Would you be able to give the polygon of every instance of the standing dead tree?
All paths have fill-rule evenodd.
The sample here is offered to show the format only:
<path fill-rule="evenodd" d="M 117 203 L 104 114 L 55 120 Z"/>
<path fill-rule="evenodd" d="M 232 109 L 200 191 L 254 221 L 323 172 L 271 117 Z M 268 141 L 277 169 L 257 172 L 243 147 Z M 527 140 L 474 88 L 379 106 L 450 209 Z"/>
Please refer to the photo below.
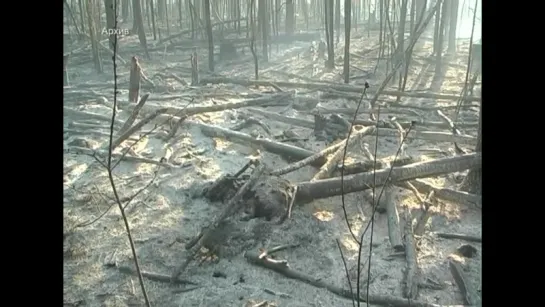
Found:
<path fill-rule="evenodd" d="M 193 51 L 190 58 L 191 64 L 191 79 L 192 77 L 191 85 L 196 87 L 199 83 L 199 69 L 198 60 L 197 47 L 193 47 Z"/>
<path fill-rule="evenodd" d="M 286 0 L 286 12 L 285 29 L 286 33 L 290 35 L 294 33 L 295 18 L 294 1 L 295 0 Z"/>
<path fill-rule="evenodd" d="M 263 60 L 264 62 L 268 62 L 268 44 L 269 24 L 269 20 L 267 12 L 267 1 L 265 0 L 259 0 L 258 11 L 259 19 L 259 23 L 261 31 L 262 46 Z"/>
<path fill-rule="evenodd" d="M 333 16 L 333 0 L 329 1 L 324 1 L 325 5 L 325 14 L 324 18 L 325 22 L 325 30 L 327 45 L 328 53 L 328 57 L 326 63 L 326 68 L 331 69 L 335 68 L 334 50 L 333 27 L 333 21 L 334 23 Z"/>
<path fill-rule="evenodd" d="M 144 50 L 146 58 L 150 60 L 150 56 L 148 51 L 146 37 L 143 20 L 141 5 L 139 0 L 132 0 L 133 8 L 133 16 L 135 24 L 136 30 L 138 31 L 138 35 L 139 39 L 141 45 Z M 134 26 L 132 30 L 135 30 Z"/>
<path fill-rule="evenodd" d="M 214 70 L 214 47 L 212 29 L 210 13 L 210 0 L 204 0 L 204 14 L 206 25 L 206 29 L 208 42 L 209 64 L 209 69 L 212 73 Z"/>
<path fill-rule="evenodd" d="M 343 73 L 344 79 L 344 83 L 348 84 L 350 80 L 350 40 L 351 20 L 350 16 L 351 12 L 351 0 L 345 0 L 344 7 L 345 36 L 344 57 Z"/>
<path fill-rule="evenodd" d="M 336 42 L 337 46 L 340 40 L 341 24 L 341 22 L 340 24 L 341 14 L 340 12 L 341 8 L 341 0 L 335 0 L 335 22 Z"/>
<path fill-rule="evenodd" d="M 257 55 L 255 49 L 256 28 L 255 13 L 255 0 L 250 0 L 249 13 L 250 26 L 251 30 L 250 50 L 252 54 L 254 62 L 254 66 L 255 78 L 257 80 L 259 79 L 258 68 L 258 62 Z"/>
<path fill-rule="evenodd" d="M 151 22 L 153 34 L 153 39 L 156 40 L 157 40 L 157 32 L 156 27 L 155 12 L 153 0 L 148 0 L 148 7 L 150 12 Z M 149 22 L 149 17 L 148 20 Z"/>
<path fill-rule="evenodd" d="M 114 10 L 113 3 L 114 5 L 114 0 L 104 0 L 106 16 L 106 23 L 109 36 L 109 46 L 110 50 L 114 51 L 114 49 L 115 43 L 114 45 L 115 38 L 116 32 L 115 34 L 114 27 L 115 21 Z"/>
<path fill-rule="evenodd" d="M 97 73 L 103 73 L 103 67 L 102 60 L 100 54 L 98 32 L 95 15 L 96 13 L 94 0 L 88 0 L 86 5 L 88 26 L 91 43 L 91 48 L 94 65 Z"/>
<path fill-rule="evenodd" d="M 449 25 L 448 42 L 448 53 L 451 54 L 455 54 L 456 52 L 456 40 L 457 20 L 458 16 L 459 0 L 451 0 L 449 1 L 451 6 L 450 11 Z"/>

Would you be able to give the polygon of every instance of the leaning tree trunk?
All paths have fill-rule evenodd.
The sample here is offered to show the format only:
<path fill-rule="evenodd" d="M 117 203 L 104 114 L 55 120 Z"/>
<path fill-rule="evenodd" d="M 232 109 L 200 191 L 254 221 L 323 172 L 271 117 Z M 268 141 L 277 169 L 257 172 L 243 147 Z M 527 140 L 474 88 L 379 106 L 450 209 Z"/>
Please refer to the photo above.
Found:
<path fill-rule="evenodd" d="M 212 32 L 211 20 L 210 13 L 210 0 L 204 0 L 204 14 L 206 25 L 206 29 L 208 41 L 209 61 L 209 69 L 212 73 L 214 70 L 214 46 Z"/>
<path fill-rule="evenodd" d="M 87 15 L 89 34 L 91 42 L 91 47 L 94 65 L 98 74 L 103 72 L 102 60 L 100 54 L 98 35 L 98 32 L 96 28 L 95 20 L 96 20 L 94 16 L 96 12 L 93 8 L 96 8 L 92 0 L 88 0 L 86 4 Z"/>
<path fill-rule="evenodd" d="M 144 50 L 146 58 L 150 59 L 149 53 L 147 48 L 147 44 L 144 26 L 143 22 L 142 11 L 140 3 L 140 0 L 132 0 L 133 8 L 133 12 L 134 16 L 133 17 L 137 25 L 139 41 Z"/>
<path fill-rule="evenodd" d="M 286 0 L 286 17 L 285 24 L 286 32 L 289 36 L 290 35 L 294 33 L 294 25 L 295 15 L 294 4 L 294 0 Z"/>
<path fill-rule="evenodd" d="M 455 54 L 456 52 L 456 38 L 457 22 L 458 14 L 459 0 L 450 0 L 450 6 L 451 4 L 450 13 L 450 23 L 448 37 L 448 53 L 451 54 Z"/>
<path fill-rule="evenodd" d="M 351 20 L 350 16 L 351 12 L 351 0 L 345 0 L 344 9 L 345 36 L 344 57 L 344 64 L 343 69 L 344 83 L 348 84 L 350 75 L 349 70 L 350 56 L 350 52 L 349 48 L 350 44 Z"/>
<path fill-rule="evenodd" d="M 482 169 L 480 168 L 478 169 L 471 169 L 468 173 L 462 184 L 460 189 L 467 192 L 480 195 L 482 194 Z M 475 151 L 480 153 L 482 150 L 482 100 L 479 107 L 479 119 L 478 132 L 477 143 Z"/>

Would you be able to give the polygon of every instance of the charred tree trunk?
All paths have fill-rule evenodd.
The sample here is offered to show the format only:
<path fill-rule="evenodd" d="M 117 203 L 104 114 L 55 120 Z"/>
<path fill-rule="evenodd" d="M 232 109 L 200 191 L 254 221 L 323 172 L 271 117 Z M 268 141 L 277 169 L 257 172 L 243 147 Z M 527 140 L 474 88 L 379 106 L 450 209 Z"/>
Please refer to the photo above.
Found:
<path fill-rule="evenodd" d="M 113 7 L 114 0 L 104 0 L 106 16 L 106 20 L 109 37 L 109 48 L 113 51 L 115 51 L 115 46 L 116 34 L 117 36 L 115 29 L 115 18 L 114 5 Z"/>
<path fill-rule="evenodd" d="M 340 20 L 341 15 L 340 13 L 341 5 L 341 0 L 335 0 L 335 24 L 336 40 L 336 44 L 337 46 L 340 40 L 340 34 L 341 24 Z"/>
<path fill-rule="evenodd" d="M 165 0 L 157 0 L 157 4 L 158 8 L 157 10 L 158 20 L 163 21 L 164 21 L 164 17 L 166 12 L 166 7 Z"/>
<path fill-rule="evenodd" d="M 290 35 L 294 33 L 295 9 L 294 11 L 294 0 L 286 0 L 286 22 L 285 20 L 286 33 Z"/>
<path fill-rule="evenodd" d="M 148 4 L 150 11 L 152 27 L 154 40 L 157 40 L 157 34 L 156 25 L 155 12 L 153 0 L 148 0 Z"/>
<path fill-rule="evenodd" d="M 85 26 L 84 15 L 85 17 L 84 9 L 84 5 L 85 5 L 83 0 L 78 0 L 78 4 L 80 16 L 81 30 L 84 34 L 85 32 Z"/>
<path fill-rule="evenodd" d="M 471 169 L 466 177 L 463 182 L 460 189 L 469 193 L 475 194 L 482 195 L 482 169 L 480 168 L 478 169 Z M 481 153 L 482 151 L 482 100 L 479 107 L 480 108 L 479 113 L 479 121 L 478 132 L 477 143 L 475 151 Z"/>
<path fill-rule="evenodd" d="M 182 0 L 178 0 L 177 4 L 178 14 L 179 28 L 182 29 L 183 29 L 182 10 L 183 12 L 182 8 L 183 4 Z"/>
<path fill-rule="evenodd" d="M 436 59 L 435 76 L 439 76 L 443 73 L 442 69 L 443 65 L 442 60 L 442 56 L 444 44 L 444 33 L 448 10 L 449 3 L 442 0 L 441 7 L 441 17 L 438 19 L 440 20 L 437 39 L 436 54 Z"/>
<path fill-rule="evenodd" d="M 344 57 L 344 64 L 343 69 L 344 83 L 348 84 L 350 75 L 349 70 L 350 56 L 349 49 L 350 43 L 351 21 L 351 0 L 345 0 L 344 9 L 345 36 Z"/>
<path fill-rule="evenodd" d="M 206 29 L 208 41 L 209 63 L 209 70 L 213 72 L 214 70 L 214 48 L 212 30 L 211 20 L 210 13 L 210 0 L 204 0 L 204 14 L 206 25 Z"/>
<path fill-rule="evenodd" d="M 269 20 L 267 12 L 266 2 L 268 1 L 264 0 L 259 0 L 258 12 L 259 16 L 259 23 L 261 26 L 262 49 L 263 55 L 263 60 L 264 62 L 268 62 L 268 36 Z"/>
<path fill-rule="evenodd" d="M 138 35 L 140 43 L 144 50 L 146 58 L 150 59 L 149 53 L 148 51 L 146 38 L 144 26 L 143 22 L 143 18 L 142 14 L 141 5 L 139 0 L 132 0 L 134 17 L 133 15 L 133 17 L 137 26 L 136 26 L 138 30 Z"/>
<path fill-rule="evenodd" d="M 122 0 L 121 5 L 122 17 L 123 21 L 127 21 L 129 14 L 129 0 Z"/>
<path fill-rule="evenodd" d="M 253 58 L 254 62 L 254 66 L 255 78 L 257 81 L 259 79 L 258 68 L 258 62 L 257 55 L 255 49 L 256 28 L 255 13 L 255 2 L 254 0 L 250 0 L 249 15 L 249 20 L 250 24 L 248 28 L 251 29 L 250 51 L 251 51 Z"/>
<path fill-rule="evenodd" d="M 93 0 L 88 0 L 86 4 L 87 15 L 89 34 L 91 42 L 91 47 L 93 60 L 95 68 L 98 74 L 103 72 L 102 60 L 100 54 L 98 35 L 98 32 L 96 28 L 95 20 L 96 20 L 95 16 L 96 11 L 95 10 L 96 6 L 93 2 Z"/>
<path fill-rule="evenodd" d="M 456 52 L 456 36 L 457 24 L 458 14 L 459 0 L 450 0 L 450 6 L 451 4 L 450 13 L 450 22 L 448 38 L 448 53 L 451 54 L 455 54 Z"/>
<path fill-rule="evenodd" d="M 436 8 L 435 18 L 434 31 L 433 51 L 434 54 L 437 54 L 437 50 L 439 37 L 439 32 L 441 20 L 441 12 L 442 0 L 435 0 L 439 2 Z"/>
<path fill-rule="evenodd" d="M 328 52 L 328 58 L 326 62 L 326 68 L 330 69 L 334 69 L 335 65 L 334 53 L 333 24 L 333 9 L 334 9 L 332 0 L 328 1 L 324 1 L 325 5 L 324 10 L 325 16 L 324 16 L 326 31 L 326 36 Z"/>

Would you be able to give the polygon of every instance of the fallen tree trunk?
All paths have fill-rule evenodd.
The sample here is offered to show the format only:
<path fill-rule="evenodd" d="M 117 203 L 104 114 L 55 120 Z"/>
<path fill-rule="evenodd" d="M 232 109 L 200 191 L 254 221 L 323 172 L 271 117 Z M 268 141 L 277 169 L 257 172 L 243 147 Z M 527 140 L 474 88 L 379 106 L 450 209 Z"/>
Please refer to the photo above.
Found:
<path fill-rule="evenodd" d="M 219 137 L 227 140 L 245 145 L 249 145 L 250 144 L 263 149 L 263 150 L 280 155 L 289 160 L 301 160 L 314 155 L 315 153 L 311 151 L 291 145 L 262 138 L 255 138 L 247 134 L 216 126 L 200 123 L 190 121 L 186 121 L 186 123 L 199 127 L 204 134 L 210 137 Z M 323 157 L 313 162 L 312 165 L 319 166 L 323 165 L 325 162 L 325 158 Z"/>
<path fill-rule="evenodd" d="M 440 110 L 454 110 L 459 108 L 466 109 L 473 107 L 478 107 L 478 105 L 470 104 L 465 104 L 461 106 L 454 105 L 450 106 L 433 107 L 429 107 L 412 105 L 404 105 L 396 103 L 394 100 L 386 100 L 380 99 L 376 101 L 381 101 L 389 103 L 388 108 L 397 109 L 413 109 L 423 111 L 431 111 L 429 112 Z M 360 101 L 361 95 L 357 94 L 345 93 L 333 90 L 330 90 L 323 93 L 320 97 L 326 99 L 331 98 L 335 99 L 338 98 L 342 98 L 355 101 Z M 369 101 L 369 98 L 364 98 L 363 101 Z M 384 91 L 387 93 L 392 91 Z M 403 93 L 409 93 L 408 91 Z M 412 94 L 418 94 L 417 92 Z M 405 97 L 410 97 L 409 95 Z"/>
<path fill-rule="evenodd" d="M 343 189 L 345 193 L 350 193 L 370 189 L 374 186 L 376 176 L 376 186 L 382 186 L 388 180 L 393 183 L 421 178 L 437 176 L 469 169 L 482 167 L 482 156 L 479 152 L 457 156 L 439 159 L 423 162 L 414 163 L 403 166 L 393 168 L 390 175 L 390 168 L 381 169 L 374 172 L 369 172 L 345 176 Z M 311 182 L 302 182 L 297 184 L 298 188 L 297 197 L 297 201 L 310 201 L 314 199 L 341 195 L 341 178 L 337 177 Z"/>
<path fill-rule="evenodd" d="M 246 107 L 259 106 L 284 99 L 289 98 L 292 94 L 288 92 L 284 92 L 260 98 L 246 100 L 234 103 L 229 103 L 205 106 L 185 107 L 186 108 L 174 107 L 169 107 L 165 108 L 153 103 L 147 103 L 142 107 L 142 111 L 147 114 L 161 110 L 159 113 L 162 114 L 174 115 L 178 116 L 185 115 L 190 116 L 196 114 L 211 112 L 217 112 L 232 109 L 236 109 Z M 132 111 L 134 104 L 126 101 L 120 102 L 117 103 L 119 107 L 124 110 L 128 108 Z M 148 101 L 154 101 L 153 96 Z"/>
<path fill-rule="evenodd" d="M 160 40 L 157 43 L 157 45 L 161 45 L 164 43 L 187 34 L 190 34 L 193 30 L 198 31 L 205 30 L 200 27 L 198 27 L 195 29 L 184 30 Z M 235 19 L 222 21 L 211 24 L 212 29 L 216 26 L 221 25 L 232 22 L 243 21 L 247 19 L 245 18 L 241 18 L 239 19 Z"/>
<path fill-rule="evenodd" d="M 472 145 L 476 144 L 476 138 L 468 135 L 453 135 L 450 133 L 444 132 L 422 131 L 413 130 L 408 134 L 407 138 L 412 139 L 419 139 L 443 142 L 456 142 L 462 144 L 467 144 Z M 314 121 L 299 118 L 289 117 L 266 111 L 253 108 L 247 109 L 252 113 L 261 115 L 273 120 L 297 126 L 314 129 Z M 399 132 L 395 129 L 391 129 L 383 128 L 378 130 L 378 135 L 384 137 L 399 137 Z M 361 124 L 365 126 L 371 126 L 360 123 L 362 122 L 369 123 L 373 125 L 376 123 L 372 121 L 361 121 L 357 120 L 354 124 Z M 376 131 L 373 133 L 376 135 Z"/>
<path fill-rule="evenodd" d="M 271 44 L 290 44 L 294 42 L 301 41 L 313 41 L 319 39 L 319 34 L 307 33 L 296 33 L 298 34 L 288 35 L 271 36 L 269 42 Z M 200 40 L 185 40 L 169 44 L 169 47 L 184 46 L 207 46 L 208 42 L 205 38 Z M 232 39 L 223 39 L 222 42 L 232 43 L 237 45 L 242 44 L 246 46 L 250 43 L 251 39 L 249 38 L 236 38 Z M 218 42 L 214 45 L 219 45 L 220 43 Z M 257 38 L 256 41 L 260 41 Z"/>
<path fill-rule="evenodd" d="M 333 89 L 339 91 L 361 93 L 363 89 L 362 87 L 350 85 L 334 84 L 325 85 L 324 83 L 303 83 L 282 81 L 266 80 L 252 80 L 238 79 L 223 77 L 215 77 L 213 78 L 204 78 L 200 80 L 200 84 L 219 84 L 223 83 L 228 84 L 234 84 L 251 87 L 252 86 L 269 86 L 273 83 L 280 87 L 291 88 L 302 88 L 311 90 L 314 89 L 322 90 Z M 425 98 L 449 100 L 459 100 L 461 97 L 454 95 L 450 95 L 431 93 L 422 93 L 391 91 L 382 91 L 380 95 L 420 98 Z M 476 101 L 480 101 L 481 97 L 467 97 L 466 100 L 471 102 Z"/>
<path fill-rule="evenodd" d="M 111 116 L 107 116 L 100 114 L 89 112 L 74 110 L 70 108 L 65 106 L 63 109 L 63 115 L 72 119 L 74 118 L 89 119 L 111 122 L 112 118 Z M 120 127 L 124 124 L 118 119 L 115 120 L 115 125 L 116 125 Z"/>
<path fill-rule="evenodd" d="M 291 268 L 286 260 L 278 260 L 267 257 L 263 257 L 258 253 L 254 251 L 246 251 L 243 256 L 248 262 L 276 272 L 283 275 L 288 278 L 301 281 L 318 288 L 327 290 L 339 296 L 352 300 L 358 300 L 365 303 L 367 298 L 365 295 L 361 295 L 360 298 L 355 297 L 355 293 L 347 289 L 342 288 L 336 285 L 327 283 L 324 279 L 311 276 Z M 433 304 L 425 302 L 413 300 L 408 300 L 404 298 L 385 295 L 379 295 L 369 294 L 367 303 L 376 305 L 402 307 L 447 307 L 442 305 Z M 454 305 L 450 307 L 461 307 L 461 305 Z"/>
<path fill-rule="evenodd" d="M 410 182 L 418 191 L 426 194 L 432 191 L 435 193 L 435 197 L 448 201 L 454 202 L 460 204 L 468 205 L 469 206 L 476 205 L 480 206 L 482 202 L 482 196 L 452 189 L 446 188 L 441 188 L 435 187 L 429 184 L 419 180 L 414 180 Z"/>

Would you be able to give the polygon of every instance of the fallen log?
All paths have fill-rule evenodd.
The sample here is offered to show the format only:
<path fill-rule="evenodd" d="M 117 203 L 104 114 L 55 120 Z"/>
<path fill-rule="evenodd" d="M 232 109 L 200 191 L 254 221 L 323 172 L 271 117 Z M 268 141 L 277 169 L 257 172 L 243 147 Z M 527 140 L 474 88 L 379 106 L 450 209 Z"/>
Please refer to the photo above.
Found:
<path fill-rule="evenodd" d="M 269 152 L 280 155 L 291 161 L 296 160 L 301 160 L 314 155 L 314 152 L 291 145 L 262 138 L 255 138 L 247 134 L 208 124 L 186 121 L 186 123 L 199 127 L 204 134 L 210 137 L 220 137 L 230 141 L 246 145 L 251 144 Z M 326 161 L 323 156 L 322 158 L 315 160 L 311 165 L 320 166 Z"/>
<path fill-rule="evenodd" d="M 393 168 L 390 175 L 390 168 L 381 169 L 376 171 L 344 176 L 344 185 L 343 189 L 345 193 L 350 193 L 370 189 L 374 186 L 375 178 L 378 186 L 383 186 L 387 179 L 392 183 L 420 178 L 431 177 L 481 167 L 482 163 L 482 156 L 479 152 L 457 156 L 439 159 L 423 162 L 419 162 Z M 296 200 L 304 202 L 319 198 L 323 198 L 340 195 L 341 193 L 341 178 L 337 177 L 311 182 L 302 182 L 297 184 L 298 190 Z"/>
<path fill-rule="evenodd" d="M 260 98 L 254 99 L 250 99 L 234 103 L 219 104 L 206 106 L 199 106 L 182 108 L 176 107 L 169 107 L 165 108 L 153 103 L 147 103 L 143 106 L 142 111 L 149 113 L 161 110 L 159 113 L 179 116 L 182 114 L 189 116 L 202 113 L 213 112 L 217 112 L 232 109 L 260 106 L 291 97 L 291 93 L 287 92 L 284 92 Z M 124 110 L 128 108 L 132 109 L 135 104 L 125 101 L 119 101 L 118 104 L 120 108 Z M 153 96 L 148 100 L 153 101 Z"/>
<path fill-rule="evenodd" d="M 405 241 L 405 256 L 406 260 L 405 279 L 405 285 L 403 293 L 403 297 L 411 299 L 415 299 L 418 294 L 418 286 L 420 282 L 419 280 L 421 276 L 420 270 L 418 266 L 418 261 L 416 247 L 416 243 L 413 234 L 412 217 L 409 211 L 408 207 L 405 207 L 404 213 L 405 221 L 404 233 Z"/>
<path fill-rule="evenodd" d="M 225 206 L 221 214 L 216 218 L 213 221 L 208 227 L 204 227 L 192 241 L 195 242 L 187 249 L 191 249 L 185 261 L 175 269 L 171 277 L 173 283 L 177 280 L 179 275 L 183 272 L 205 244 L 209 237 L 211 237 L 216 229 L 221 225 L 219 224 L 232 214 L 239 210 L 244 203 L 242 199 L 245 193 L 253 187 L 265 170 L 265 165 L 261 163 L 257 162 L 254 169 L 246 182 L 229 201 Z"/>
<path fill-rule="evenodd" d="M 384 188 L 384 195 L 386 207 L 387 220 L 388 228 L 388 233 L 391 246 L 395 252 L 402 252 L 404 249 L 400 228 L 399 221 L 399 217 L 397 207 L 397 203 L 395 200 L 394 190 L 391 185 L 387 184 Z"/>
<path fill-rule="evenodd" d="M 150 159 L 148 158 L 138 157 L 127 155 L 120 153 L 112 153 L 112 158 L 138 163 L 144 163 L 157 165 L 162 166 L 172 169 L 182 168 L 180 166 L 176 166 L 168 163 L 161 162 L 160 159 L 156 160 Z M 71 153 L 74 154 L 83 154 L 91 156 L 95 156 L 103 159 L 107 159 L 108 153 L 103 151 L 96 151 L 91 149 L 79 147 L 71 147 L 64 150 L 65 154 Z M 117 163 L 112 163 L 113 166 Z"/>
<path fill-rule="evenodd" d="M 127 139 L 134 133 L 157 118 L 162 115 L 169 114 L 177 118 L 184 120 L 189 116 L 201 113 L 222 111 L 227 109 L 242 108 L 242 107 L 259 105 L 265 103 L 270 102 L 272 98 L 258 98 L 260 99 L 248 100 L 237 103 L 233 103 L 221 105 L 216 105 L 199 107 L 185 108 L 175 108 L 171 107 L 167 108 L 161 108 L 157 109 L 140 121 L 124 132 L 119 134 L 116 139 L 112 144 L 112 150 L 114 149 Z M 280 93 L 278 99 L 288 96 L 282 96 L 284 95 L 290 95 L 286 93 Z M 163 123 L 169 120 L 167 119 Z"/>
<path fill-rule="evenodd" d="M 339 108 L 333 109 L 319 108 L 319 114 L 325 114 L 338 113 L 353 116 L 356 110 L 352 108 Z M 416 126 L 431 127 L 438 128 L 451 129 L 449 125 L 445 123 L 441 122 L 429 121 L 417 121 Z M 457 125 L 457 127 L 464 128 L 478 128 L 478 122 L 471 122 L 469 123 L 465 123 Z M 407 129 L 411 122 L 400 122 L 401 126 L 406 129 Z M 381 108 L 381 114 L 385 114 L 385 113 L 394 108 Z M 361 120 L 362 124 L 366 122 L 374 122 L 369 120 Z"/>
<path fill-rule="evenodd" d="M 377 101 L 380 101 L 388 103 L 388 108 L 397 109 L 412 109 L 421 111 L 425 111 L 434 112 L 438 110 L 454 110 L 458 108 L 458 105 L 435 107 L 428 107 L 412 105 L 404 105 L 397 103 L 393 100 L 378 99 Z M 361 97 L 359 94 L 345 93 L 338 91 L 330 90 L 323 93 L 320 97 L 326 99 L 331 98 L 335 99 L 338 98 L 342 98 L 355 101 L 359 101 Z M 474 107 L 478 107 L 478 105 L 470 104 L 465 104 L 459 108 L 467 109 Z M 363 101 L 369 101 L 370 99 L 364 97 Z M 392 91 L 384 91 L 387 93 Z"/>
<path fill-rule="evenodd" d="M 252 80 L 238 79 L 223 77 L 215 77 L 211 78 L 204 78 L 200 80 L 200 84 L 234 84 L 251 87 L 252 86 L 270 86 L 271 82 L 278 86 L 286 88 L 302 88 L 311 90 L 314 89 L 320 90 L 331 89 L 344 92 L 361 93 L 363 89 L 359 86 L 336 84 L 312 83 L 306 83 L 282 81 L 266 80 Z M 460 96 L 432 93 L 410 92 L 389 91 L 384 89 L 380 95 L 391 96 L 396 96 L 418 98 L 423 98 L 447 100 L 459 100 Z M 468 97 L 465 100 L 471 102 L 476 101 L 480 101 L 481 97 Z"/>
<path fill-rule="evenodd" d="M 435 187 L 431 185 L 420 180 L 414 180 L 409 182 L 417 189 L 423 193 L 428 193 L 432 191 L 434 192 L 435 197 L 439 198 L 443 200 L 449 201 L 470 206 L 479 205 L 482 203 L 482 196 L 465 192 L 463 191 L 459 191 L 447 188 L 441 188 Z"/>
<path fill-rule="evenodd" d="M 198 27 L 195 29 L 184 30 L 177 33 L 169 36 L 158 41 L 156 45 L 161 45 L 176 38 L 180 37 L 184 35 L 189 34 L 193 31 L 198 31 L 205 30 L 200 27 Z M 227 20 L 216 22 L 211 24 L 212 29 L 216 26 L 221 25 L 232 22 L 243 21 L 247 19 L 245 18 L 242 18 L 238 19 Z"/>
<path fill-rule="evenodd" d="M 261 257 L 260 253 L 253 251 L 246 251 L 243 256 L 248 262 L 271 270 L 281 274 L 288 278 L 301 281 L 318 288 L 325 289 L 341 297 L 358 300 L 351 292 L 349 289 L 344 289 L 335 285 L 328 283 L 321 278 L 317 278 L 295 270 L 289 266 L 288 262 L 284 260 L 277 260 L 267 257 Z M 386 306 L 403 307 L 440 307 L 443 305 L 439 305 L 430 303 L 385 295 L 377 295 L 369 294 L 368 299 L 368 304 L 373 304 Z M 359 301 L 366 302 L 366 295 L 364 294 L 360 296 Z M 461 305 L 457 305 L 449 307 L 462 307 Z"/>
<path fill-rule="evenodd" d="M 453 259 L 449 259 L 449 268 L 454 279 L 464 299 L 464 304 L 475 306 L 480 306 L 480 298 L 477 293 L 473 286 L 469 281 L 463 270 L 462 266 Z"/>
<path fill-rule="evenodd" d="M 294 33 L 296 34 L 286 35 L 271 36 L 268 43 L 273 44 L 290 44 L 294 42 L 301 41 L 312 41 L 317 40 L 321 37 L 316 33 Z M 184 46 L 208 46 L 208 39 L 200 39 L 198 40 L 184 40 L 169 44 L 169 47 Z M 225 42 L 232 43 L 238 45 L 243 44 L 246 46 L 251 42 L 251 38 L 235 38 L 233 39 L 225 39 L 221 40 L 221 42 Z M 220 45 L 220 40 L 214 40 L 215 46 Z"/>
<path fill-rule="evenodd" d="M 71 109 L 67 107 L 63 107 L 63 115 L 67 117 L 74 118 L 89 119 L 93 119 L 95 120 L 111 122 L 112 118 L 111 116 L 108 116 L 91 112 L 80 111 Z M 117 119 L 115 121 L 115 125 L 122 126 L 123 124 L 124 123 Z"/>
<path fill-rule="evenodd" d="M 406 137 L 410 139 L 419 139 L 444 142 L 456 142 L 462 144 L 467 144 L 472 145 L 476 144 L 476 138 L 469 135 L 453 135 L 450 133 L 443 132 L 423 131 L 412 130 Z M 289 117 L 266 111 L 250 108 L 249 111 L 277 121 L 301 127 L 314 129 L 314 121 L 299 118 Z M 378 131 L 379 136 L 394 137 L 398 137 L 398 130 L 383 128 Z M 377 123 L 373 121 L 362 121 L 358 120 L 354 123 L 366 126 L 374 125 Z M 407 128 L 411 123 L 406 123 Z"/>
<path fill-rule="evenodd" d="M 440 238 L 451 239 L 456 239 L 463 240 L 467 241 L 474 242 L 482 243 L 482 237 L 479 237 L 462 234 L 450 233 L 446 233 L 436 232 L 435 235 Z"/>
<path fill-rule="evenodd" d="M 352 147 L 356 144 L 360 143 L 365 136 L 372 135 L 376 128 L 371 126 L 372 127 L 365 127 L 358 131 L 353 131 L 353 134 L 351 138 L 343 141 L 343 145 L 339 147 L 336 151 L 324 165 L 320 168 L 319 172 L 315 174 L 311 181 L 316 181 L 321 179 L 330 177 L 334 170 L 337 165 L 337 163 L 343 159 L 345 152 L 345 148 Z"/>

